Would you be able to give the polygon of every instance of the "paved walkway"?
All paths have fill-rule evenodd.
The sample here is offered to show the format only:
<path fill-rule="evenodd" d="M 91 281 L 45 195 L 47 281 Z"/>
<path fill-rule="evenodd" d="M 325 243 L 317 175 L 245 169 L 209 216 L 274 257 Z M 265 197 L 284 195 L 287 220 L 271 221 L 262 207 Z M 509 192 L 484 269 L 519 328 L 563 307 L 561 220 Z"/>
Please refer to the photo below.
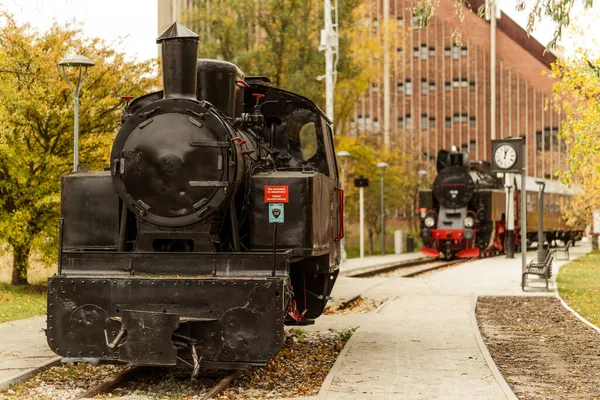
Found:
<path fill-rule="evenodd" d="M 335 286 L 333 296 L 337 298 L 345 298 L 361 289 L 365 298 L 388 300 L 376 313 L 347 315 L 327 315 L 320 318 L 310 330 L 333 328 L 343 329 L 360 326 L 348 343 L 325 382 L 317 399 L 498 399 L 515 398 L 493 363 L 487 359 L 487 350 L 481 341 L 474 314 L 475 299 L 479 295 L 553 295 L 553 291 L 522 293 L 520 286 L 521 259 L 519 253 L 515 259 L 498 257 L 473 261 L 419 278 L 376 278 L 366 279 L 342 277 Z M 572 248 L 571 260 L 589 251 L 587 244 Z M 556 261 L 553 266 L 555 270 L 566 261 Z M 527 259 L 535 257 L 535 252 L 530 252 Z"/>
<path fill-rule="evenodd" d="M 350 340 L 324 383 L 318 398 L 335 399 L 427 399 L 435 398 L 452 399 L 498 399 L 511 398 L 511 394 L 494 375 L 481 350 L 473 310 L 475 295 L 522 295 L 520 287 L 520 258 L 510 260 L 502 257 L 474 261 L 420 278 L 371 278 L 367 279 L 340 277 L 332 295 L 340 300 L 361 293 L 368 298 L 388 300 L 377 312 L 351 315 L 326 315 L 318 319 L 315 325 L 304 328 L 311 330 L 324 330 L 330 328 L 360 327 Z M 45 315 L 24 320 L 0 324 L 0 388 L 6 387 L 6 381 L 35 367 L 58 359 L 47 347 L 44 331 Z M 400 262 L 421 257 L 417 252 L 395 256 L 379 256 L 366 258 L 361 267 L 360 260 L 349 259 L 346 268 L 356 268 Z M 571 250 L 572 259 L 589 251 L 589 246 L 579 245 Z M 555 270 L 566 262 L 558 261 L 554 264 Z M 553 295 L 546 292 L 533 295 Z M 533 252 L 527 256 L 535 257 Z"/>
<path fill-rule="evenodd" d="M 405 253 L 397 255 L 390 255 L 368 256 L 363 258 L 362 263 L 360 258 L 355 258 L 347 259 L 340 267 L 341 274 L 347 274 L 358 270 L 371 268 L 377 266 L 389 265 L 425 258 L 420 252 L 412 252 L 410 253 Z"/>
<path fill-rule="evenodd" d="M 8 388 L 8 382 L 13 380 L 13 378 L 33 370 L 41 365 L 58 360 L 58 357 L 48 348 L 44 330 L 45 326 L 46 316 L 39 316 L 31 318 L 10 322 L 0 324 L 0 389 Z"/>

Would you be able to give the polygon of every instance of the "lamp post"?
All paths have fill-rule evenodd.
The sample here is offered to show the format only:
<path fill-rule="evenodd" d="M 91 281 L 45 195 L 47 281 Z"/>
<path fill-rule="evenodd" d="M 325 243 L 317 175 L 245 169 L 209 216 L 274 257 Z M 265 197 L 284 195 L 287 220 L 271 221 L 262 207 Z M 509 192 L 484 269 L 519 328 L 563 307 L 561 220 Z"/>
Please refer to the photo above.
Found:
<path fill-rule="evenodd" d="M 381 254 L 385 256 L 385 219 L 384 196 L 384 178 L 385 172 L 389 165 L 385 162 L 379 162 L 376 166 L 380 169 L 381 193 L 381 235 L 382 245 Z"/>
<path fill-rule="evenodd" d="M 79 122 L 78 118 L 79 110 L 79 98 L 80 92 L 87 75 L 88 68 L 95 65 L 93 61 L 86 57 L 81 55 L 74 55 L 63 58 L 58 64 L 61 69 L 64 78 L 74 93 L 74 161 L 73 170 L 75 173 L 78 169 L 79 157 Z M 76 80 L 72 81 L 66 73 L 67 68 L 76 68 Z"/>
<path fill-rule="evenodd" d="M 341 169 L 341 188 L 343 192 L 345 189 L 345 168 L 348 158 L 352 155 L 347 151 L 340 151 L 335 154 L 340 161 Z M 345 249 L 345 237 L 343 237 L 341 241 L 340 255 L 341 257 L 341 265 L 345 262 L 347 257 Z M 344 224 L 346 220 L 345 213 L 345 207 L 342 211 Z"/>

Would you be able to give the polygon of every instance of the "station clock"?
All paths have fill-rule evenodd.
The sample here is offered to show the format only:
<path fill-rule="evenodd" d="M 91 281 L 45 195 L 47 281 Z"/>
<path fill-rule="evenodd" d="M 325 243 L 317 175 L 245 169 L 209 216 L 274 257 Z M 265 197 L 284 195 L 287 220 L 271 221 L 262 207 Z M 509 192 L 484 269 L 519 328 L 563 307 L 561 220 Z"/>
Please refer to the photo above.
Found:
<path fill-rule="evenodd" d="M 495 140 L 492 140 L 492 172 L 513 173 L 520 173 L 523 166 L 524 157 L 523 150 L 524 138 L 520 137 L 515 138 L 507 138 Z"/>

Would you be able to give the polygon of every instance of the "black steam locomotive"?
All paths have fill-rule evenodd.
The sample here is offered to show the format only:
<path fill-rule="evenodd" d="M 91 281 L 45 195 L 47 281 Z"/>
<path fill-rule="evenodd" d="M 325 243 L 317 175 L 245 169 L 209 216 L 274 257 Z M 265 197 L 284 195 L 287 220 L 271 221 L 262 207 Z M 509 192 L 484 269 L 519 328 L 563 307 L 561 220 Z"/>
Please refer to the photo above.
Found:
<path fill-rule="evenodd" d="M 441 150 L 438 154 L 436 166 L 438 172 L 431 190 L 421 190 L 419 194 L 421 225 L 421 237 L 423 241 L 422 254 L 433 257 L 457 258 L 473 258 L 502 253 L 506 250 L 508 237 L 506 215 L 506 197 L 502 180 L 491 173 L 491 165 L 489 161 L 475 161 L 469 162 L 467 153 L 462 152 Z M 544 200 L 543 221 L 544 234 L 549 244 L 557 239 L 566 242 L 580 240 L 584 226 L 567 226 L 561 210 L 569 205 L 573 191 L 557 181 L 536 179 L 532 177 L 526 177 L 527 190 L 524 194 L 521 185 L 521 178 L 517 179 L 514 185 L 516 192 L 513 207 L 515 218 L 514 224 L 515 230 L 514 240 L 515 248 L 519 248 L 520 236 L 523 230 L 519 219 L 521 203 L 521 196 L 526 194 L 526 224 L 525 233 L 529 244 L 537 240 L 538 186 L 536 182 L 543 181 L 546 185 Z"/>
<path fill-rule="evenodd" d="M 269 86 L 266 77 L 245 77 L 235 65 L 224 61 L 197 59 L 198 35 L 176 22 L 156 40 L 162 46 L 163 91 L 142 96 L 125 107 L 123 122 L 112 147 L 110 168 L 105 171 L 79 171 L 62 177 L 59 273 L 48 280 L 47 340 L 51 349 L 65 359 L 164 366 L 187 365 L 199 368 L 238 368 L 264 364 L 278 353 L 284 340 L 284 324 L 309 323 L 322 313 L 339 271 L 339 243 L 343 235 L 343 194 L 339 186 L 330 122 L 312 101 L 293 93 Z"/>

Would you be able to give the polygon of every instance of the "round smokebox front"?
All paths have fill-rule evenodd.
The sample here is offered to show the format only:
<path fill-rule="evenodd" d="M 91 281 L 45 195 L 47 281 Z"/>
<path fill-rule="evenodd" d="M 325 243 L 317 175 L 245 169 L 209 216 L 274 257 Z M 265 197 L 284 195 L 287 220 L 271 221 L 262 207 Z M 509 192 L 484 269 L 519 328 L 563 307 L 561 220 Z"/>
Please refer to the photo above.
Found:
<path fill-rule="evenodd" d="M 214 132 L 225 129 L 217 118 L 208 114 L 188 115 L 176 112 L 166 112 L 161 114 L 155 114 L 135 125 L 123 143 L 119 156 L 115 179 L 117 190 L 130 209 L 143 219 L 155 225 L 169 227 L 179 227 L 189 225 L 205 218 L 217 209 L 226 199 L 231 180 L 228 173 L 228 143 L 225 138 L 218 139 Z"/>

